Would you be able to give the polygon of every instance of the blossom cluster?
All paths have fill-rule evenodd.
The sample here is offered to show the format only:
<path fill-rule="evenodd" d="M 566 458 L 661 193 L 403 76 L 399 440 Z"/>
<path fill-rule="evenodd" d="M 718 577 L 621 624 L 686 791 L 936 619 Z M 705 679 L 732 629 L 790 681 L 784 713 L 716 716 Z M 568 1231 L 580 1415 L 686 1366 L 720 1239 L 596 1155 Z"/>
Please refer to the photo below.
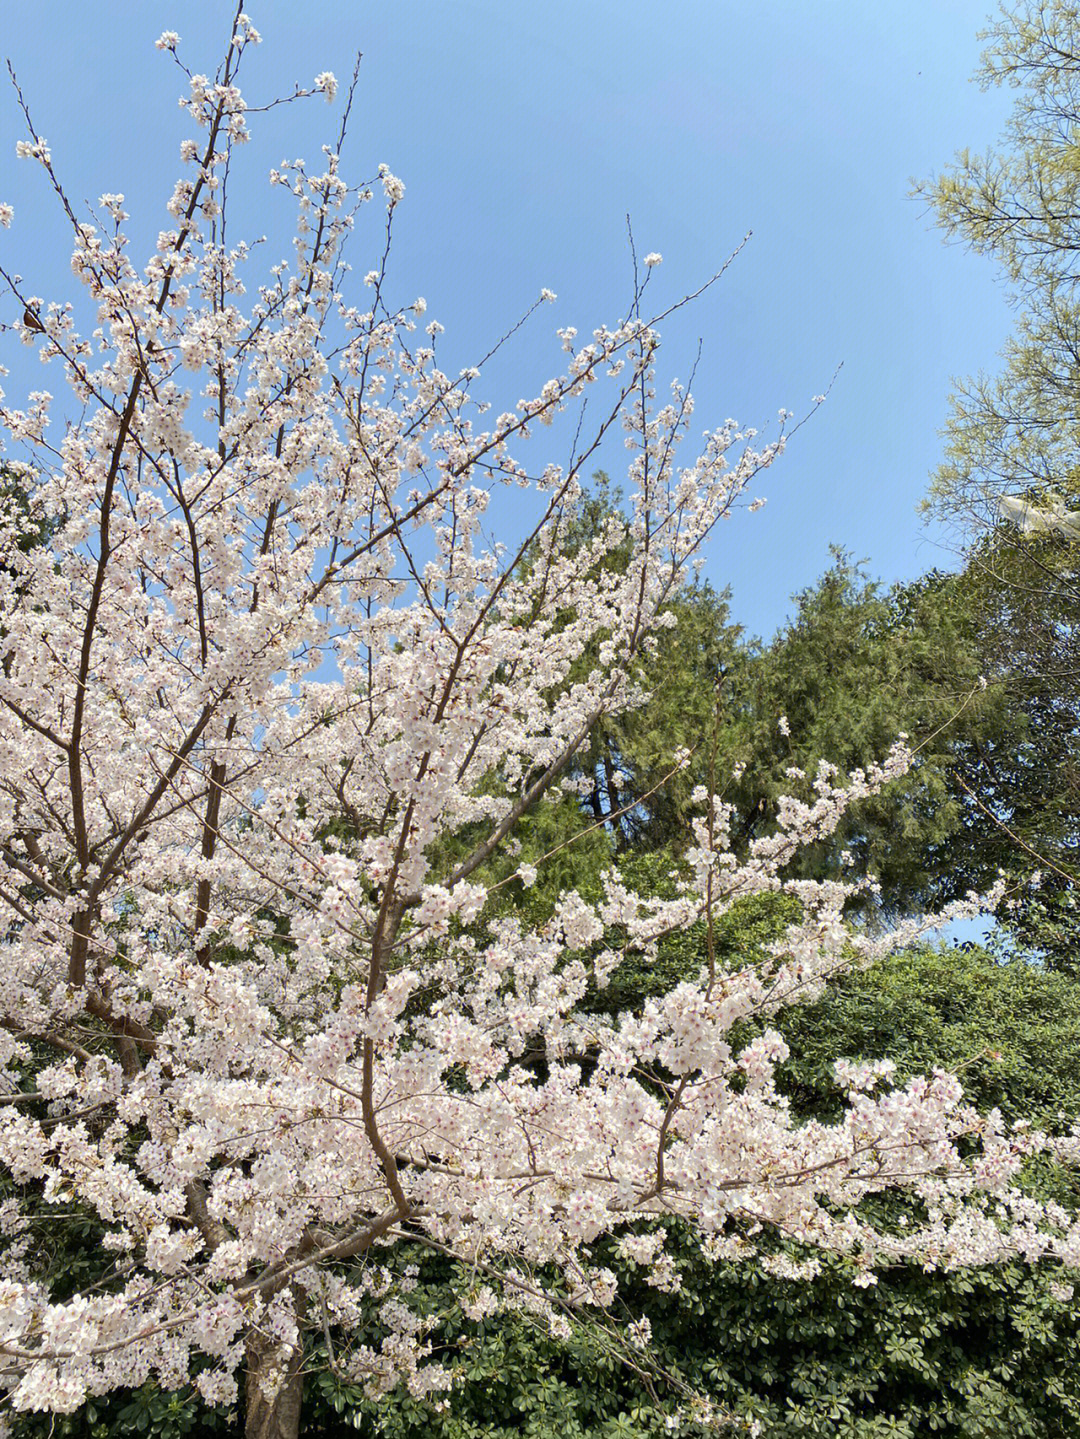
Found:
<path fill-rule="evenodd" d="M 532 1275 L 553 1262 L 574 1282 L 572 1306 L 611 1306 L 617 1287 L 590 1247 L 609 1233 L 658 1290 L 676 1291 L 679 1273 L 646 1222 L 675 1214 L 696 1225 L 715 1254 L 745 1252 L 764 1224 L 812 1247 L 848 1252 L 868 1275 L 879 1258 L 973 1265 L 1018 1252 L 1080 1264 L 1080 1233 L 1064 1211 L 1026 1199 L 1015 1184 L 1025 1158 L 1052 1142 L 973 1111 L 944 1072 L 893 1086 L 886 1072 L 839 1066 L 846 1111 L 836 1123 L 798 1123 L 774 1081 L 787 1049 L 764 1020 L 921 929 L 875 940 L 844 922 L 855 884 L 786 879 L 790 859 L 911 762 L 901 745 L 880 766 L 842 777 L 827 766 L 779 806 L 775 832 L 736 857 L 723 798 L 702 790 L 676 898 L 636 894 L 612 870 L 597 901 L 567 891 L 542 924 L 490 903 L 493 868 L 532 811 L 565 800 L 564 774 L 600 718 L 641 701 L 633 662 L 671 622 L 670 604 L 713 528 L 784 448 L 725 422 L 682 464 L 693 400 L 681 387 L 655 402 L 657 330 L 637 312 L 582 344 L 567 326 L 561 372 L 499 413 L 472 393 L 480 368 L 452 376 L 436 360 L 437 323 L 415 338 L 424 303 L 388 310 L 378 266 L 360 308 L 346 291 L 342 250 L 364 205 L 380 205 L 384 233 L 406 189 L 383 165 L 380 198 L 345 183 L 335 149 L 317 172 L 294 160 L 271 177 L 298 213 L 295 253 L 252 290 L 250 248 L 221 242 L 222 176 L 248 124 L 236 67 L 257 36 L 244 16 L 217 80 L 194 74 L 183 104 L 195 128 L 155 251 L 140 270 L 124 236 L 123 196 L 106 196 L 107 229 L 74 221 L 73 263 L 91 319 L 80 329 L 76 305 L 32 305 L 21 331 L 75 401 L 76 419 L 53 434 L 48 391 L 0 408 L 4 445 L 25 459 L 26 503 L 0 505 L 0 1165 L 24 1198 L 0 1223 L 8 1260 L 0 1290 L 0 1379 L 16 1408 L 63 1412 L 115 1387 L 194 1380 L 207 1402 L 232 1402 L 237 1367 L 259 1354 L 262 1393 L 281 1383 L 309 1312 L 354 1336 L 347 1373 L 379 1394 L 401 1380 L 418 1396 L 442 1393 L 448 1381 L 416 1310 L 386 1281 L 374 1256 L 403 1236 L 464 1257 L 491 1282 L 461 1295 L 474 1318 L 515 1303 L 564 1332 L 563 1302 Z M 792 892 L 803 914 L 764 960 L 702 971 L 636 1012 L 598 1019 L 580 1001 L 623 958 L 756 892 Z M 628 519 L 568 545 L 585 458 L 534 472 L 520 447 L 598 385 L 610 389 L 588 456 L 618 427 L 627 446 Z M 75 1203 L 94 1216 L 113 1264 L 101 1284 L 62 1298 L 34 1268 L 26 1236 L 37 1215 Z M 860 1215 L 864 1197 L 897 1186 L 924 1201 L 926 1223 L 882 1234 Z M 507 501 L 532 507 L 524 538 L 506 550 L 485 538 Z M 763 1028 L 739 1049 L 732 1028 L 755 1017 Z M 52 174 L 49 149 L 38 139 L 20 145 Z M 522 888 L 536 883 L 539 860 L 516 870 Z M 324 71 L 314 89 L 333 101 L 337 81 Z M 648 1321 L 638 1317 L 629 1341 L 648 1344 Z"/>

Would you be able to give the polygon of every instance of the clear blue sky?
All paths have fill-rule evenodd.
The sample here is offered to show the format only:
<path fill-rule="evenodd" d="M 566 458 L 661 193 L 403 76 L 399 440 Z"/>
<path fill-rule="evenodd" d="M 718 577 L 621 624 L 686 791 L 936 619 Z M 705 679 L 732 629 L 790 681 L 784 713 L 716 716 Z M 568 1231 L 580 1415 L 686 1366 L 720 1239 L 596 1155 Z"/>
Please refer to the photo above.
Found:
<path fill-rule="evenodd" d="M 829 542 L 845 544 L 885 579 L 911 576 L 953 557 L 915 512 L 938 454 L 950 377 L 993 365 L 1012 319 L 989 264 L 942 243 L 919 203 L 907 198 L 910 178 L 931 176 L 963 144 L 980 149 L 999 135 L 1010 97 L 971 85 L 987 0 L 824 0 L 813 6 L 794 0 L 679 0 L 666 8 L 633 0 L 461 1 L 253 0 L 249 11 L 265 42 L 249 59 L 245 92 L 253 103 L 331 68 L 343 81 L 358 47 L 365 55 L 346 168 L 359 180 L 384 160 L 405 182 L 393 271 L 399 300 L 422 294 L 445 328 L 448 358 L 470 364 L 545 285 L 560 297 L 534 319 L 493 400 L 504 409 L 559 366 L 555 325 L 576 324 L 583 333 L 623 313 L 631 279 L 623 216 L 630 211 L 639 250 L 664 253 L 651 287 L 658 299 L 672 298 L 710 274 L 749 229 L 754 238 L 717 289 L 665 329 L 662 372 L 686 377 L 701 337 L 695 422 L 770 425 L 781 405 L 800 414 L 844 362 L 830 399 L 760 485 L 769 505 L 726 526 L 710 554 L 707 574 L 734 589 L 734 615 L 753 631 L 769 634 L 784 617 L 791 592 L 812 582 L 828 562 Z M 182 78 L 152 43 L 164 28 L 179 31 L 190 68 L 213 72 L 232 5 L 215 0 L 109 0 L 100 6 L 40 0 L 6 8 L 1 38 L 74 200 L 122 190 L 144 236 L 155 235 L 177 170 L 176 145 L 185 130 L 176 103 Z M 13 99 L 0 98 L 0 199 L 16 205 L 15 227 L 0 234 L 0 255 L 49 300 L 72 290 L 66 247 L 38 167 L 11 158 L 21 130 Z M 321 100 L 253 119 L 255 168 L 261 174 L 285 155 L 315 158 L 337 121 Z M 285 252 L 284 209 L 260 188 L 253 230 L 270 234 L 267 262 Z M 25 349 L 4 344 L 12 397 L 45 380 Z M 376 256 L 373 229 L 351 253 L 357 282 Z M 604 459 L 615 475 L 624 452 L 615 445 Z"/>

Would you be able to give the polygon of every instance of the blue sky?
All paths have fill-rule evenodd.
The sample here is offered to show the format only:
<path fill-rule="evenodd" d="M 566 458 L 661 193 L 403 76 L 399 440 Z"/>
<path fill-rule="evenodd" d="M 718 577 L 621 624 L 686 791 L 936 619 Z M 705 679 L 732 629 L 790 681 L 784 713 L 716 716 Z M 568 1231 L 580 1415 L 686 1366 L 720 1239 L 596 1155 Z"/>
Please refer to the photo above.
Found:
<path fill-rule="evenodd" d="M 733 614 L 752 631 L 769 634 L 789 610 L 789 596 L 826 567 L 830 542 L 845 545 L 887 580 L 954 563 L 946 538 L 915 513 L 938 455 L 950 377 L 990 367 L 1012 324 L 1004 291 L 987 262 L 943 245 L 922 205 L 908 197 L 910 178 L 931 176 L 963 145 L 982 149 L 1000 134 L 1010 96 L 972 85 L 986 0 L 820 1 L 683 0 L 664 8 L 632 1 L 399 0 L 374 6 L 362 0 L 253 0 L 249 11 L 265 42 L 249 59 L 245 93 L 256 102 L 330 68 L 344 80 L 357 48 L 365 53 L 345 168 L 359 180 L 384 160 L 408 187 L 396 221 L 394 293 L 403 302 L 421 293 L 444 326 L 447 364 L 469 365 L 546 285 L 560 297 L 536 316 L 499 374 L 494 406 L 506 409 L 560 366 L 554 327 L 573 323 L 583 333 L 624 313 L 631 280 L 624 216 L 630 211 L 638 250 L 664 253 L 650 287 L 660 302 L 696 287 L 752 229 L 753 239 L 715 290 L 665 327 L 661 375 L 686 377 L 702 340 L 695 390 L 700 429 L 732 416 L 768 432 L 781 405 L 801 414 L 843 363 L 829 399 L 759 486 L 768 506 L 725 527 L 710 551 L 706 574 L 733 589 Z M 179 31 L 190 68 L 212 72 L 233 5 L 214 0 L 116 0 L 94 7 L 42 0 L 6 10 L 1 39 L 73 200 L 122 190 L 138 234 L 152 237 L 163 222 L 184 123 L 176 104 L 182 78 L 152 44 L 163 28 Z M 48 300 L 71 292 L 66 245 L 38 167 L 12 159 L 21 124 L 12 98 L 0 99 L 0 199 L 16 205 L 15 227 L 0 234 L 0 256 Z M 284 155 L 314 157 L 336 128 L 336 114 L 315 100 L 255 120 L 250 170 L 259 178 Z M 285 209 L 253 181 L 251 230 L 269 235 L 268 263 L 286 249 Z M 5 345 L 11 395 L 43 383 L 27 351 Z M 356 282 L 376 257 L 373 227 L 352 251 Z M 624 453 L 616 444 L 603 457 L 616 478 Z"/>

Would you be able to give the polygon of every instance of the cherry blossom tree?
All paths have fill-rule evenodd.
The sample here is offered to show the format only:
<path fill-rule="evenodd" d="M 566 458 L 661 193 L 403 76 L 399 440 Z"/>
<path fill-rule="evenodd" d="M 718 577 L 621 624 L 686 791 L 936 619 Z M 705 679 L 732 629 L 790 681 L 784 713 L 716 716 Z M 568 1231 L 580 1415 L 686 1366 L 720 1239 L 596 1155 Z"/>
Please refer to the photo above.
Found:
<path fill-rule="evenodd" d="M 838 1123 L 796 1123 L 773 1081 L 786 1047 L 766 1024 L 740 1049 L 731 1028 L 818 993 L 831 974 L 908 940 L 921 926 L 876 941 L 843 920 L 854 886 L 784 879 L 790 857 L 909 763 L 902 744 L 879 766 L 851 776 L 794 774 L 775 829 L 740 864 L 729 851 L 722 778 L 703 790 L 674 900 L 632 893 L 612 870 L 599 903 L 567 891 L 541 924 L 500 900 L 534 882 L 537 865 L 505 866 L 524 818 L 565 796 L 572 761 L 601 717 L 644 702 L 635 660 L 662 642 L 672 600 L 709 533 L 783 447 L 725 423 L 679 464 L 693 402 L 681 386 L 655 399 L 659 315 L 645 318 L 651 253 L 625 317 L 583 344 L 566 328 L 561 373 L 502 413 L 474 397 L 483 366 L 446 374 L 421 300 L 393 309 L 384 297 L 389 240 L 405 186 L 384 166 L 370 186 L 350 187 L 338 164 L 345 122 L 317 172 L 298 160 L 271 175 L 297 208 L 295 254 L 253 286 L 250 248 L 223 238 L 222 177 L 248 132 L 238 73 L 258 36 L 243 13 L 215 79 L 190 75 L 185 103 L 194 131 L 155 251 L 139 270 L 125 244 L 123 196 L 104 195 L 96 224 L 75 213 L 32 122 L 19 153 L 41 165 L 72 231 L 79 302 L 47 304 L 2 271 L 22 319 L 9 329 L 60 375 L 71 402 L 58 433 L 44 390 L 0 409 L 5 457 L 22 486 L 0 509 L 0 900 L 3 916 L 0 1016 L 4 1277 L 0 1284 L 0 1379 L 11 1408 L 66 1412 L 115 1387 L 194 1382 L 206 1402 L 232 1402 L 244 1373 L 248 1436 L 298 1434 L 306 1330 L 337 1336 L 333 1362 L 376 1395 L 400 1383 L 438 1403 L 450 1379 L 403 1284 L 377 1261 L 388 1245 L 420 1242 L 468 1261 L 467 1315 L 523 1308 L 557 1333 L 616 1298 L 592 1245 L 611 1234 L 665 1286 L 664 1230 L 639 1221 L 675 1217 L 696 1226 L 710 1255 L 748 1254 L 765 1225 L 810 1248 L 846 1251 L 867 1283 L 877 1262 L 984 1263 L 1017 1252 L 1080 1263 L 1080 1235 L 1064 1210 L 1034 1203 L 1015 1186 L 1025 1156 L 1052 1143 L 972 1111 L 947 1073 L 891 1087 L 886 1066 L 838 1065 L 848 1104 Z M 650 955 L 661 937 L 766 889 L 793 892 L 803 915 L 765 959 L 722 970 L 710 942 L 700 976 L 614 1020 L 579 1005 L 627 954 Z M 74 1206 L 95 1217 L 110 1264 L 101 1282 L 71 1295 L 52 1288 L 34 1261 L 32 1218 Z M 626 442 L 630 558 L 604 564 L 628 532 L 614 521 L 577 548 L 564 543 L 585 468 L 609 434 Z M 603 419 L 545 468 L 521 458 L 588 394 Z M 860 1201 L 898 1186 L 924 1201 L 926 1222 L 900 1233 L 875 1230 Z M 354 294 L 342 246 L 369 212 L 378 212 L 381 259 Z M 529 519 L 512 547 L 486 537 L 511 503 Z M 305 93 L 336 97 L 327 72 Z M 643 1314 L 627 1340 L 648 1343 Z"/>

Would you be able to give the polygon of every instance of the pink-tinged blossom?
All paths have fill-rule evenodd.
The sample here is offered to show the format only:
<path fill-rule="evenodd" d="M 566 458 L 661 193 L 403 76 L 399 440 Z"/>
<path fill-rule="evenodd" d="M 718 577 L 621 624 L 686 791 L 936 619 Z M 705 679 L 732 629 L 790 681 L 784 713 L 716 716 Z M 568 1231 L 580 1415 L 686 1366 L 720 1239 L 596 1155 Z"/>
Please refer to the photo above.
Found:
<path fill-rule="evenodd" d="M 404 183 L 396 176 L 391 173 L 387 165 L 381 164 L 379 168 L 379 176 L 386 196 L 392 206 L 396 205 L 403 197 L 405 192 Z"/>
<path fill-rule="evenodd" d="M 28 159 L 36 159 L 44 164 L 48 164 L 51 158 L 49 149 L 45 140 L 39 136 L 32 141 L 21 140 L 16 142 L 15 153 L 17 158 Z"/>
<path fill-rule="evenodd" d="M 436 359 L 438 321 L 416 342 L 423 301 L 393 312 L 347 281 L 345 239 L 373 254 L 367 286 L 381 288 L 387 216 L 363 228 L 370 191 L 349 186 L 331 149 L 315 167 L 287 160 L 271 176 L 298 212 L 293 255 L 253 281 L 254 247 L 219 239 L 224 170 L 248 132 L 235 67 L 255 33 L 243 15 L 217 78 L 194 74 L 182 103 L 192 128 L 165 225 L 141 269 L 127 246 L 122 196 L 104 196 L 108 227 L 75 227 L 76 306 L 18 295 L 30 318 L 18 327 L 71 397 L 63 426 L 49 426 L 53 394 L 40 388 L 0 405 L 2 442 L 30 454 L 29 509 L 0 506 L 0 866 L 0 1082 L 35 1098 L 1 1109 L 0 1164 L 17 1195 L 0 1205 L 0 1378 L 15 1408 L 71 1413 L 89 1396 L 153 1380 L 231 1404 L 238 1370 L 257 1352 L 249 1394 L 272 1395 L 300 1344 L 305 1311 L 342 1333 L 341 1373 L 377 1396 L 400 1384 L 429 1400 L 450 1385 L 410 1286 L 374 1261 L 402 1236 L 466 1258 L 461 1307 L 472 1318 L 519 1309 L 561 1336 L 574 1309 L 615 1304 L 618 1286 L 590 1249 L 608 1234 L 658 1291 L 680 1288 L 663 1223 L 685 1220 L 712 1259 L 747 1257 L 764 1230 L 849 1257 L 858 1283 L 873 1283 L 874 1263 L 983 1264 L 1016 1254 L 1080 1267 L 1080 1225 L 1017 1189 L 1020 1167 L 1036 1153 L 1080 1160 L 1080 1129 L 1062 1141 L 976 1113 L 944 1071 L 895 1084 L 887 1066 L 837 1063 L 845 1107 L 834 1121 L 799 1122 L 776 1083 L 788 1051 L 769 1018 L 945 921 L 978 912 L 978 896 L 877 938 L 845 920 L 858 883 L 790 879 L 789 862 L 912 763 L 905 744 L 843 779 L 825 763 L 777 802 L 775 830 L 734 854 L 730 805 L 701 785 L 669 897 L 638 893 L 613 867 L 592 896 L 564 890 L 541 922 L 506 903 L 541 878 L 552 856 L 517 861 L 543 807 L 584 801 L 591 782 L 562 783 L 598 721 L 645 704 L 637 660 L 676 621 L 671 604 L 712 531 L 785 447 L 726 420 L 687 451 L 693 400 L 677 385 L 656 400 L 657 329 L 639 316 L 560 334 L 554 375 L 515 402 L 475 393 L 479 364 L 448 375 Z M 663 939 L 764 892 L 789 894 L 802 915 L 764 955 L 708 963 L 636 1011 L 598 1017 L 582 1001 L 628 958 L 647 964 Z M 537 464 L 526 442 L 598 387 L 605 393 L 583 456 L 619 432 L 627 445 L 627 512 L 568 553 L 564 533 L 581 508 L 584 462 Z M 92 1213 L 117 1267 L 105 1285 L 68 1295 L 34 1272 L 23 1205 L 28 1197 Z M 921 1200 L 923 1221 L 878 1233 L 860 1204 L 888 1188 Z M 487 536 L 524 492 L 533 529 L 504 549 Z M 812 1272 L 812 1261 L 771 1259 L 778 1279 Z M 384 165 L 378 172 L 391 210 L 405 189 Z M 537 1277 L 554 1265 L 568 1284 L 549 1293 Z M 648 1343 L 648 1321 L 635 1317 L 630 1343 Z M 19 150 L 52 166 L 42 141 Z"/>

